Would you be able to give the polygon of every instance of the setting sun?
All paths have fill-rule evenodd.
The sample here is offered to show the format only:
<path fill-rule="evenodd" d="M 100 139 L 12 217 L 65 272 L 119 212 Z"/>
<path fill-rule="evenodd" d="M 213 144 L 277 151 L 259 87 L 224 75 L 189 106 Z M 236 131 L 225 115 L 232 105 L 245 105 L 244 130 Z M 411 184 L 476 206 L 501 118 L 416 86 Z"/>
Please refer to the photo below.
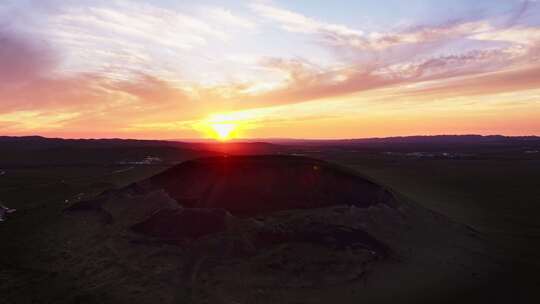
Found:
<path fill-rule="evenodd" d="M 210 126 L 213 130 L 216 133 L 214 134 L 217 140 L 228 140 L 232 138 L 232 134 L 235 130 L 237 126 L 238 125 L 236 125 L 232 123 L 219 123 L 217 124 L 211 124 Z"/>
<path fill-rule="evenodd" d="M 231 139 L 240 137 L 243 133 L 242 132 L 249 128 L 248 120 L 246 115 L 240 115 L 237 113 L 215 113 L 217 114 L 212 114 L 204 119 L 196 122 L 192 125 L 193 129 L 203 134 L 205 138 L 210 138 L 222 141 L 226 141 Z"/>

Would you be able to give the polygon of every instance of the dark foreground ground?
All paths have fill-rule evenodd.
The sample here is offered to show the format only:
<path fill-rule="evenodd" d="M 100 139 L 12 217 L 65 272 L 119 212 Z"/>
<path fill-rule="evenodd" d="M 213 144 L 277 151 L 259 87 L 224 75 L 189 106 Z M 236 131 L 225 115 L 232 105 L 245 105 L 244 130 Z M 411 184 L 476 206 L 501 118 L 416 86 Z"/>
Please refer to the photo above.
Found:
<path fill-rule="evenodd" d="M 89 199 L 108 189 L 119 188 L 149 177 L 185 160 L 223 154 L 274 154 L 301 155 L 337 163 L 392 189 L 396 193 L 452 220 L 476 231 L 490 250 L 477 253 L 479 260 L 488 260 L 500 266 L 496 272 L 472 289 L 455 290 L 454 294 L 445 294 L 433 302 L 464 303 L 537 303 L 539 298 L 540 242 L 540 140 L 533 138 L 518 138 L 438 137 L 361 141 L 315 142 L 281 141 L 275 144 L 258 143 L 219 145 L 109 140 L 105 141 L 67 141 L 36 138 L 0 138 L 0 202 L 18 211 L 0 224 L 0 303 L 44 303 L 62 299 L 62 294 L 73 303 L 100 303 L 99 294 L 122 283 L 108 280 L 106 275 L 90 290 L 95 290 L 95 294 L 79 293 L 78 278 L 64 276 L 63 269 L 52 269 L 50 265 L 59 265 L 64 257 L 50 254 L 53 250 L 47 246 L 57 246 L 50 234 L 54 229 L 65 208 L 77 202 Z M 88 277 L 97 272 L 95 268 L 81 270 L 81 275 Z M 143 297 L 144 291 L 125 290 L 125 294 L 138 294 Z M 399 298 L 392 303 L 407 302 L 407 299 Z M 117 266 L 96 264 L 96 268 Z M 416 277 L 400 279 L 415 281 Z"/>

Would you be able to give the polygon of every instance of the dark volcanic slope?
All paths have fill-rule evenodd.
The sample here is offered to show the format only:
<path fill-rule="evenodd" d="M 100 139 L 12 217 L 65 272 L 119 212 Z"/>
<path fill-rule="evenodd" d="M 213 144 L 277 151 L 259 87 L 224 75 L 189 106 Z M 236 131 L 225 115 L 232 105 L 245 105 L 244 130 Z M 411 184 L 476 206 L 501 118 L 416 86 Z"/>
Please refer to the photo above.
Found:
<path fill-rule="evenodd" d="M 162 188 L 183 207 L 210 208 L 223 208 L 234 214 L 249 215 L 292 209 L 306 209 L 337 205 L 354 205 L 358 207 L 367 207 L 379 203 L 390 203 L 392 196 L 381 187 L 344 169 L 320 160 L 291 156 L 268 155 L 270 156 L 245 156 L 204 158 L 185 162 L 154 177 L 148 181 L 153 187 Z"/>
<path fill-rule="evenodd" d="M 89 201 L 76 203 L 65 209 L 65 215 L 50 232 L 51 256 L 56 258 L 46 266 L 62 273 L 62 280 L 75 277 L 76 291 L 64 303 L 312 303 L 437 303 L 456 290 L 473 290 L 486 283 L 491 276 L 500 271 L 498 264 L 486 258 L 488 248 L 476 232 L 423 208 L 348 170 L 323 161 L 302 157 L 272 155 L 268 156 L 239 156 L 204 158 L 185 162 L 157 175 L 124 188 L 105 192 Z M 40 293 L 41 302 L 59 303 L 52 297 L 44 300 Z"/>

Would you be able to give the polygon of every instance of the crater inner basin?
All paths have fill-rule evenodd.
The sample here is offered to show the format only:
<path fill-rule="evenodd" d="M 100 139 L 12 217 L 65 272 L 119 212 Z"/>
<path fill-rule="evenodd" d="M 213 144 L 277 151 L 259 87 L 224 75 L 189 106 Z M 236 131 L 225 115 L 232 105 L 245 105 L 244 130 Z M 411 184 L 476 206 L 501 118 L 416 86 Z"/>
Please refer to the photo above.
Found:
<path fill-rule="evenodd" d="M 187 161 L 149 179 L 148 182 L 154 187 L 162 188 L 183 207 L 192 208 L 219 208 L 224 209 L 235 215 L 253 215 L 283 210 L 320 208 L 335 205 L 353 205 L 359 207 L 368 207 L 378 203 L 389 203 L 394 197 L 382 187 L 348 170 L 326 162 L 305 157 L 278 155 L 269 156 L 234 156 L 212 157 Z"/>

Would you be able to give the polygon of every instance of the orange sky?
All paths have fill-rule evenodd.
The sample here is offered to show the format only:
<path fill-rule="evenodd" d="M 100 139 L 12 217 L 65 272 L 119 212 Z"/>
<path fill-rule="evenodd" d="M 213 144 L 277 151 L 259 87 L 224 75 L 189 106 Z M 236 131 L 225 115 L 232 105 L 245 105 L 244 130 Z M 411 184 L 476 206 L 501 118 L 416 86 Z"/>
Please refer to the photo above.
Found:
<path fill-rule="evenodd" d="M 168 1 L 157 1 L 150 5 L 132 1 L 103 2 L 99 1 L 60 2 L 8 1 L 0 5 L 0 34 L 0 135 L 37 135 L 78 138 L 107 137 L 173 139 L 210 137 L 215 138 L 343 138 L 429 134 L 477 134 L 540 135 L 540 3 L 533 1 L 480 1 L 474 7 L 457 0 L 452 10 L 438 11 L 436 1 L 414 0 L 415 6 L 390 15 L 373 7 L 362 7 L 371 14 L 353 16 L 327 3 L 299 2 L 294 6 L 274 1 L 209 1 L 199 5 L 175 4 Z"/>

